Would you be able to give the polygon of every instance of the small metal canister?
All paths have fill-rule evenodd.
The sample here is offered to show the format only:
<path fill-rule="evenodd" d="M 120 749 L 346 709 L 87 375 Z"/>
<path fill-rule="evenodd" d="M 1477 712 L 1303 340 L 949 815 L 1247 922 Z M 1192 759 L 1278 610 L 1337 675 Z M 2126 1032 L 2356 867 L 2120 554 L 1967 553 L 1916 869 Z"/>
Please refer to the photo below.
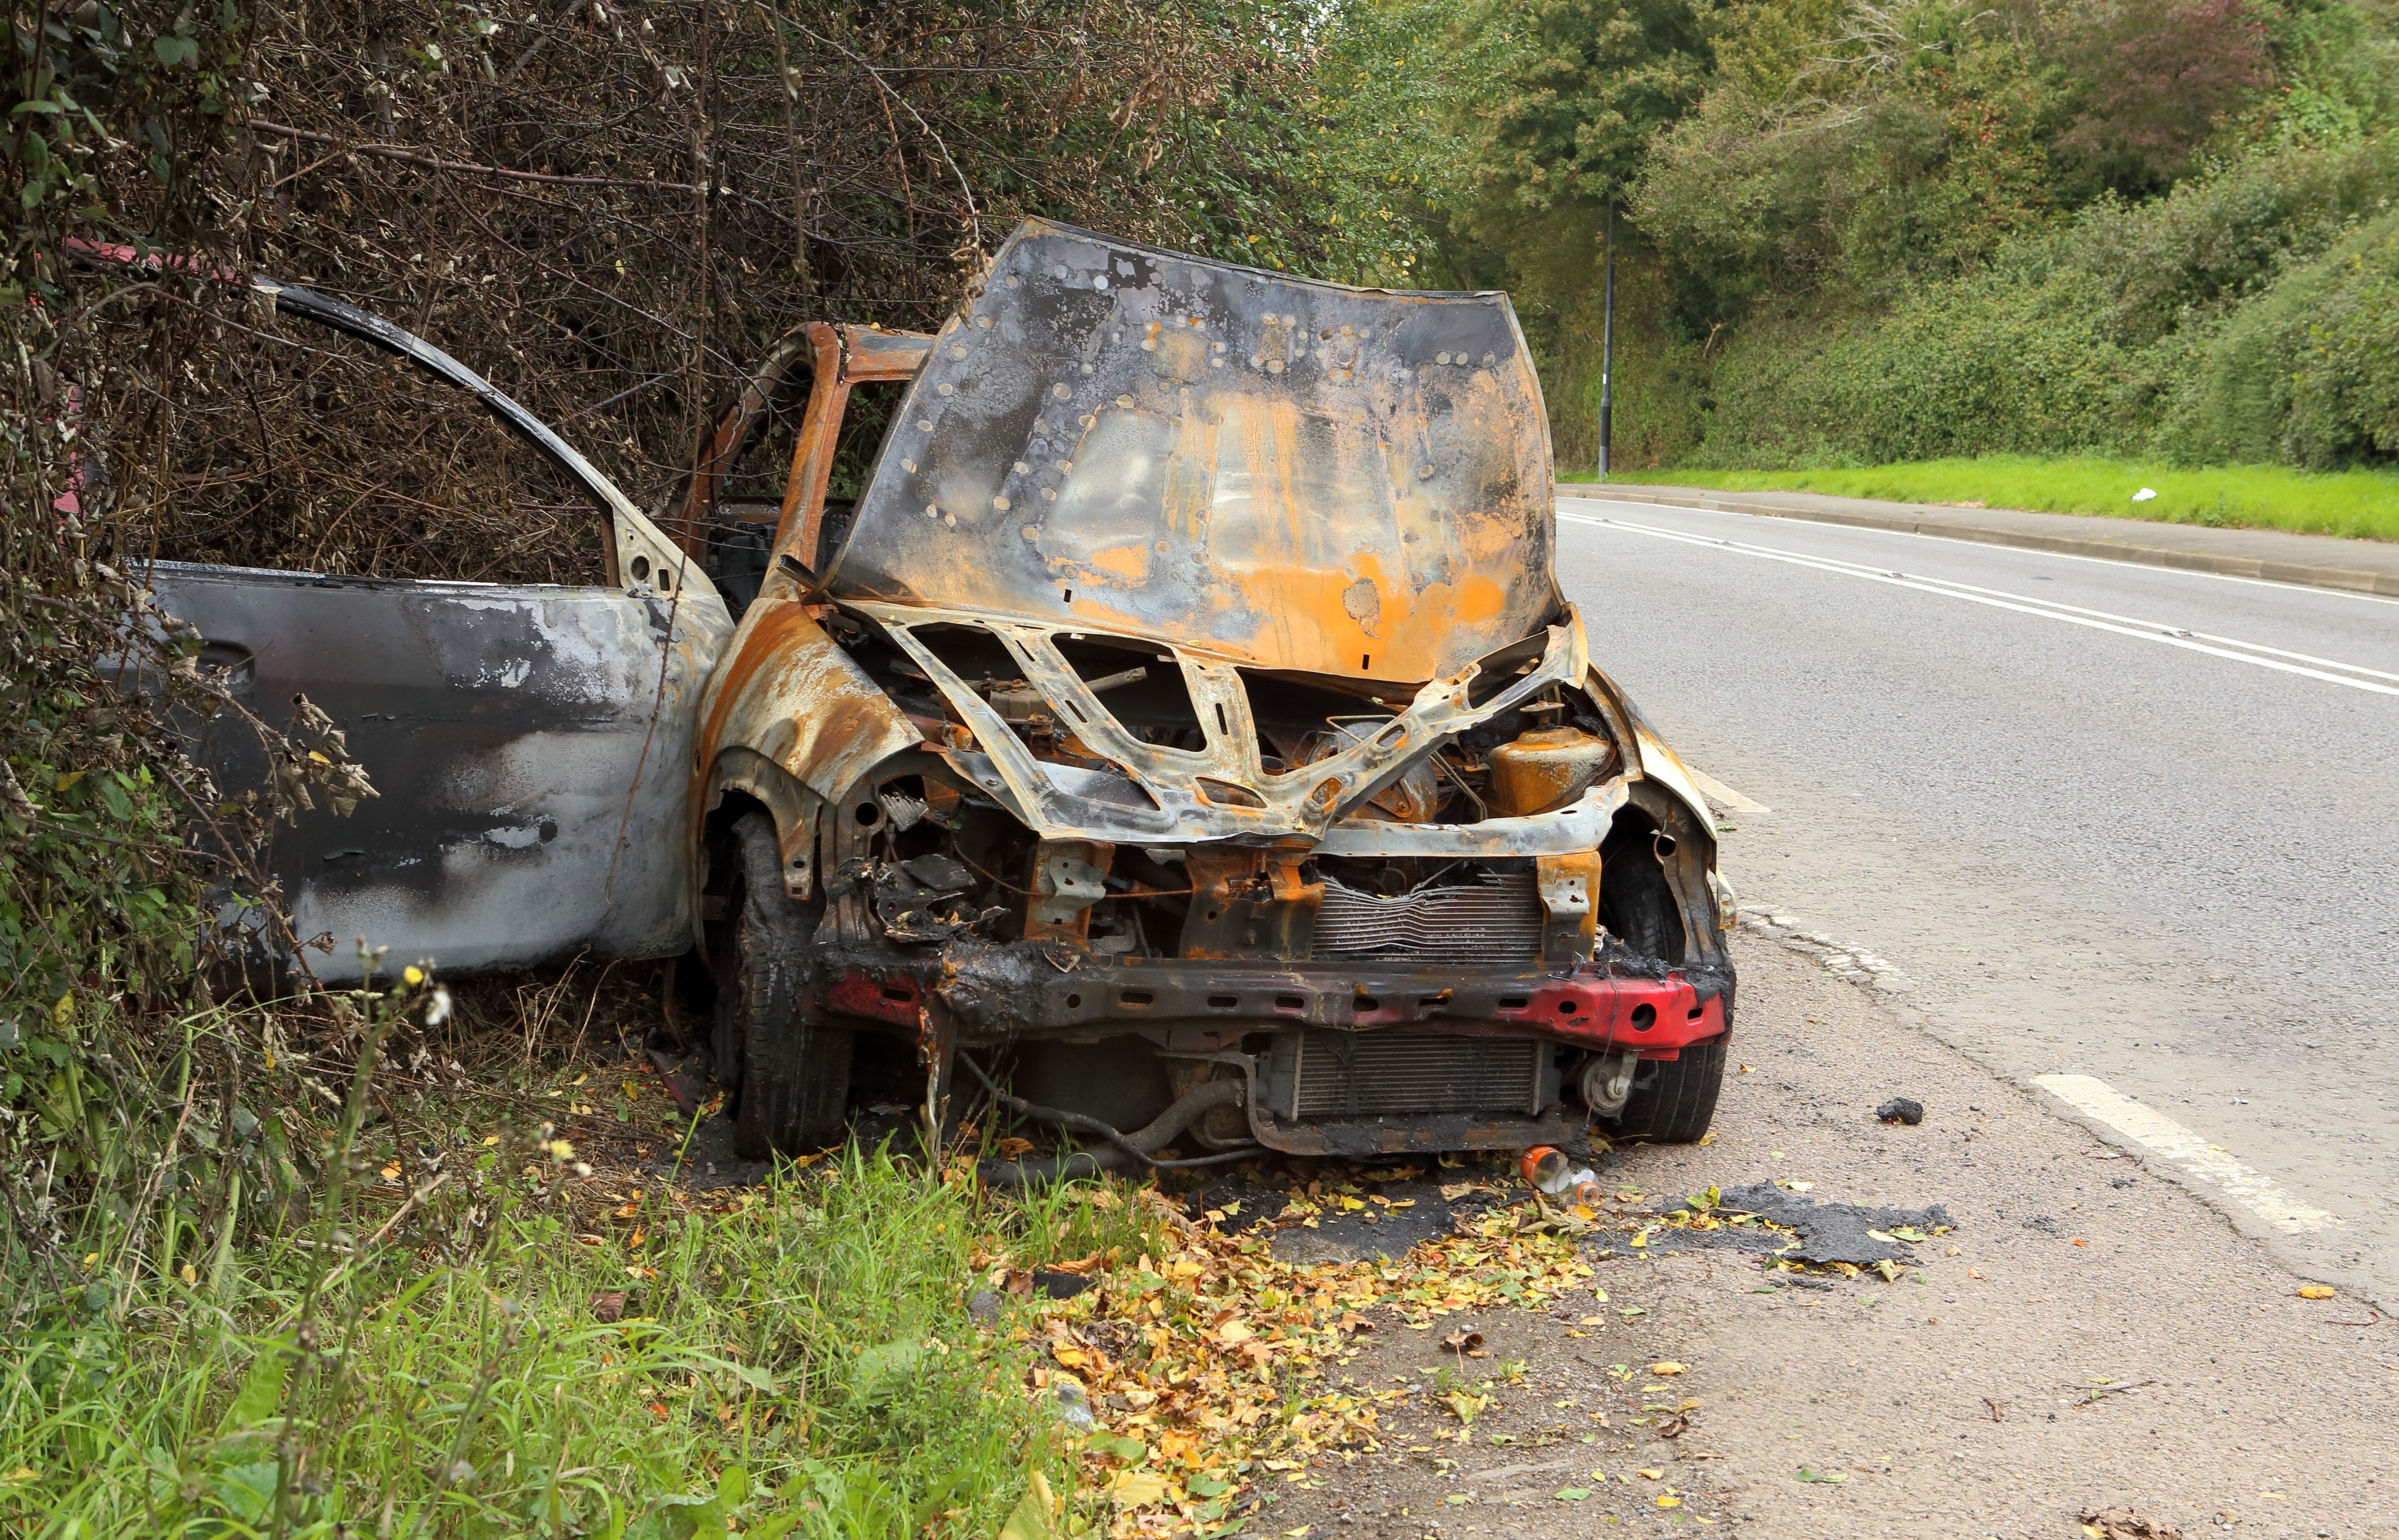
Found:
<path fill-rule="evenodd" d="M 1495 816 L 1514 817 L 1552 811 L 1570 804 L 1606 775 L 1615 756 L 1611 742 L 1578 727 L 1556 726 L 1532 730 L 1489 751 L 1490 812 Z"/>

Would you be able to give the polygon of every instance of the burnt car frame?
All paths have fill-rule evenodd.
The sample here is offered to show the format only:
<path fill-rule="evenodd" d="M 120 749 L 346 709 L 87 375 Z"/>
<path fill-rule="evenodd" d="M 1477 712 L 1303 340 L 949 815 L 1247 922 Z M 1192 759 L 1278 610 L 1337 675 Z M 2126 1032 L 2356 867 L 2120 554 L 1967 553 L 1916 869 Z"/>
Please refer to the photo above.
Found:
<path fill-rule="evenodd" d="M 386 795 L 371 829 L 307 819 L 278 858 L 309 927 L 359 931 L 451 967 L 527 966 L 579 945 L 630 958 L 697 951 L 714 984 L 713 1053 L 746 1152 L 810 1148 L 840 1135 L 861 1043 L 909 1062 L 938 1121 L 960 1073 L 1015 1109 L 1095 1136 L 1089 1166 L 1276 1150 L 1305 1155 L 1521 1148 L 1582 1133 L 1694 1140 L 1713 1116 L 1735 996 L 1715 827 L 1673 751 L 1590 659 L 1581 618 L 1556 588 L 1551 457 L 1538 379 L 1504 295 L 1367 290 L 1216 263 L 1036 221 L 1015 233 L 938 336 L 815 322 L 788 334 L 705 437 L 683 482 L 647 516 L 590 472 L 613 533 L 608 586 L 537 591 L 171 569 L 160 594 L 257 679 L 262 702 L 304 691 L 345 723 Z M 349 310 L 335 323 L 446 372 L 538 444 L 548 432 L 428 346 Z M 370 648 L 307 645 L 309 594 L 389 618 Z M 869 390 L 898 396 L 857 487 L 835 487 L 836 462 Z M 408 687 L 405 730 L 378 735 L 374 691 Z M 534 890 L 559 911 L 531 937 L 511 930 Z"/>

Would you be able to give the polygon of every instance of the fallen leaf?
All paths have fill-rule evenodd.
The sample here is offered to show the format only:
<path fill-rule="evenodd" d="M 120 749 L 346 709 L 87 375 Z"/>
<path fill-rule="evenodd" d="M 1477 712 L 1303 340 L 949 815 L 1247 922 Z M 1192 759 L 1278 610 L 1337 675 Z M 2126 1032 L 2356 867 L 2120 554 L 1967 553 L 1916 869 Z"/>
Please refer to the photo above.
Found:
<path fill-rule="evenodd" d="M 1661 1479 L 1665 1473 L 1662 1467 L 1650 1467 L 1637 1470 L 1636 1474 L 1646 1479 L 1653 1480 Z"/>
<path fill-rule="evenodd" d="M 1656 1507 L 1668 1509 L 1681 1506 L 1681 1499 L 1672 1495 L 1665 1495 L 1661 1494 L 1655 1499 Z"/>
<path fill-rule="evenodd" d="M 1151 1471 L 1128 1470 L 1118 1474 L 1107 1489 L 1108 1494 L 1118 1506 L 1132 1506 L 1160 1503 L 1167 1499 L 1168 1483 L 1164 1477 Z"/>
<path fill-rule="evenodd" d="M 1445 1398 L 1447 1404 L 1457 1417 L 1462 1425 L 1471 1425 L 1474 1418 L 1487 1403 L 1487 1398 L 1480 1398 L 1461 1393 L 1454 1393 Z"/>
<path fill-rule="evenodd" d="M 1564 1502 L 1579 1502 L 1586 1499 L 1592 1495 L 1591 1489 L 1569 1486 L 1559 1489 L 1553 1495 L 1554 1500 Z"/>
<path fill-rule="evenodd" d="M 2297 1289 L 2297 1296 L 2304 1299 L 2318 1300 L 2335 1298 L 2336 1290 L 2329 1287 L 2319 1285 L 2309 1285 Z"/>
<path fill-rule="evenodd" d="M 1803 1482 L 1818 1482 L 1835 1484 L 1845 1482 L 1850 1479 L 1848 1473 L 1839 1471 L 1819 1474 L 1802 1466 L 1797 1473 L 1797 1479 Z"/>
<path fill-rule="evenodd" d="M 1474 1501 L 1472 1494 L 1462 1493 L 1453 1493 L 1444 1497 L 1445 1504 L 1452 1506 L 1467 1506 Z"/>
<path fill-rule="evenodd" d="M 1665 1361 L 1651 1364 L 1649 1372 L 1659 1375 L 1677 1375 L 1687 1371 L 1687 1366 L 1679 1362 Z"/>
<path fill-rule="evenodd" d="M 1055 1499 L 1046 1476 L 1037 1470 L 1032 1473 L 1026 1490 L 1000 1529 L 996 1540 L 1050 1540 L 1055 1532 L 1052 1522 Z"/>
<path fill-rule="evenodd" d="M 1484 1339 L 1480 1331 L 1459 1330 L 1442 1339 L 1441 1344 L 1443 1349 L 1463 1355 L 1483 1347 Z"/>
<path fill-rule="evenodd" d="M 2103 1510 L 2085 1509 L 2079 1516 L 2085 1534 L 2103 1540 L 2183 1540 L 2182 1532 L 2171 1526 L 2143 1518 L 2128 1508 L 2111 1506 Z"/>
<path fill-rule="evenodd" d="M 614 1323 L 621 1320 L 628 1296 L 627 1290 L 618 1290 L 600 1292 L 593 1295 L 590 1307 L 595 1318 L 604 1323 Z"/>

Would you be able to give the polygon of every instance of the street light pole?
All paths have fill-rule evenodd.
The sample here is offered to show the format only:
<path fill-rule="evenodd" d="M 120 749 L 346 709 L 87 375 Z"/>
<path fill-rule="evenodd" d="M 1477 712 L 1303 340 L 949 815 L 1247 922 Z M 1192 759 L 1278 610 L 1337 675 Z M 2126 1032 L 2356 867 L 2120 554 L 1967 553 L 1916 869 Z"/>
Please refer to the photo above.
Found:
<path fill-rule="evenodd" d="M 1603 478 L 1609 474 L 1612 422 L 1612 365 L 1615 253 L 1614 248 L 1615 201 L 1612 196 L 1606 203 L 1606 228 L 1602 374 L 1598 430 L 1599 439 L 1598 472 Z"/>

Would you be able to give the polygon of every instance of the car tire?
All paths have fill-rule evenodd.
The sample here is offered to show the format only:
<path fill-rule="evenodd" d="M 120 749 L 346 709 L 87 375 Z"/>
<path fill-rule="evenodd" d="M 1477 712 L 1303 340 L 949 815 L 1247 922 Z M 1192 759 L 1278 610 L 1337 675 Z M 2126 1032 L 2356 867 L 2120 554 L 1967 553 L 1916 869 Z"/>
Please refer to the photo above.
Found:
<path fill-rule="evenodd" d="M 853 1033 L 808 1021 L 801 1014 L 814 935 L 822 903 L 792 899 L 783 887 L 779 842 L 770 815 L 753 810 L 738 818 L 731 829 L 724 923 L 715 928 L 713 963 L 717 989 L 712 1048 L 734 1100 L 735 1148 L 744 1159 L 812 1151 L 839 1140 L 844 1130 L 854 1047 Z"/>
<path fill-rule="evenodd" d="M 1711 1126 L 1728 1060 L 1728 1033 L 1703 1043 L 1684 1047 L 1675 1060 L 1644 1060 L 1623 1109 L 1615 1118 L 1601 1120 L 1600 1128 L 1609 1138 L 1663 1143 L 1687 1143 L 1699 1141 Z"/>

